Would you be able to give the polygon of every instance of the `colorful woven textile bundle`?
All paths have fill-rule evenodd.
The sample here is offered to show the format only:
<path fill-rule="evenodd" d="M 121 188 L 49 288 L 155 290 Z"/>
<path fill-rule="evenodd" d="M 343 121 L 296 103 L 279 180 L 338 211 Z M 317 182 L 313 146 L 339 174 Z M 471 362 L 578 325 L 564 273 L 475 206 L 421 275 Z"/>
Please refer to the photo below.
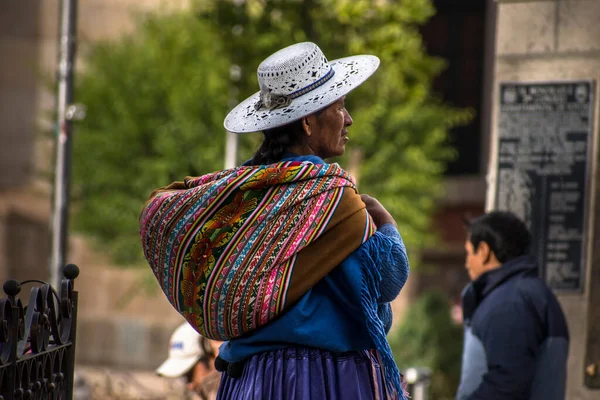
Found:
<path fill-rule="evenodd" d="M 266 324 L 291 305 L 372 235 L 375 227 L 358 194 L 353 179 L 336 164 L 315 165 L 310 163 L 286 162 L 265 166 L 239 167 L 185 180 L 155 191 L 145 205 L 140 217 L 140 232 L 145 256 L 169 301 L 203 336 L 220 340 L 230 340 Z"/>

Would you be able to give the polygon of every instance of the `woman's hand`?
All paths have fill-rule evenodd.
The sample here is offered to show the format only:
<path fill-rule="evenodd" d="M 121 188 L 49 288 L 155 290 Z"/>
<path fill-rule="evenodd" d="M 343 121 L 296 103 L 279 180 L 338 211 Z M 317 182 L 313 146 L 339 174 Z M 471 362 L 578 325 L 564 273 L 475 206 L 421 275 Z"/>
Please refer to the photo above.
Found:
<path fill-rule="evenodd" d="M 365 204 L 367 210 L 373 219 L 375 224 L 378 228 L 386 224 L 393 224 L 397 229 L 397 224 L 392 216 L 379 201 L 375 198 L 365 194 L 361 194 L 361 199 Z"/>

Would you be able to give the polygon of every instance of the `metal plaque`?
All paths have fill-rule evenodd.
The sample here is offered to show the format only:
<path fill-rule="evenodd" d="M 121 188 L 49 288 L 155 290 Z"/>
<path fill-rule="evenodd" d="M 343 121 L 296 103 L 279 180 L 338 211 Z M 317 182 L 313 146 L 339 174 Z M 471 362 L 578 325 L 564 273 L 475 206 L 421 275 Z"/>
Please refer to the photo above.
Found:
<path fill-rule="evenodd" d="M 571 82 L 527 83 L 501 83 L 500 88 L 500 109 L 498 121 L 496 209 L 513 211 L 526 222 L 533 236 L 532 251 L 539 259 L 541 275 L 552 289 L 562 291 L 582 291 L 584 282 L 586 214 L 591 158 L 592 134 L 593 82 L 589 81 Z"/>

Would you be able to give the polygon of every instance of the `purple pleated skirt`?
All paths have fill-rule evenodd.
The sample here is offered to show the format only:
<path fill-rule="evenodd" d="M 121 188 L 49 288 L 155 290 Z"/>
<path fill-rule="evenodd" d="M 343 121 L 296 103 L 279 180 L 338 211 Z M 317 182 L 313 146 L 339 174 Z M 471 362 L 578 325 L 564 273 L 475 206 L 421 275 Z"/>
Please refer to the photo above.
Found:
<path fill-rule="evenodd" d="M 262 353 L 251 357 L 245 362 L 241 378 L 234 378 L 223 372 L 217 399 L 222 400 L 383 400 L 387 399 L 382 370 L 375 351 L 359 351 L 343 353 L 334 353 L 317 349 L 299 348 L 288 348 L 280 350 Z"/>

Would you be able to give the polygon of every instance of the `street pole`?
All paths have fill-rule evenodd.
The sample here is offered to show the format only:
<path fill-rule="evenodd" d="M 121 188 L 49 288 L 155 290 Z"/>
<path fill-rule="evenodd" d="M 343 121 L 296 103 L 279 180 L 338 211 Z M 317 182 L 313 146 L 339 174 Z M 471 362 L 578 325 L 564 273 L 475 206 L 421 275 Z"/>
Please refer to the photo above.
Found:
<path fill-rule="evenodd" d="M 237 152 L 237 135 L 231 132 L 227 131 L 226 149 L 225 162 L 225 169 L 233 168 L 236 166 Z"/>
<path fill-rule="evenodd" d="M 71 120 L 75 119 L 78 113 L 77 107 L 73 103 L 73 74 L 76 45 L 76 32 L 77 0 L 62 0 L 60 14 L 60 25 L 58 79 L 56 139 L 56 159 L 52 223 L 52 240 L 50 272 L 50 284 L 59 291 L 62 277 L 62 269 L 65 263 L 65 256 L 67 248 L 68 212 L 70 189 L 70 168 L 72 141 L 72 125 Z"/>
<path fill-rule="evenodd" d="M 238 135 L 231 132 L 227 131 L 225 154 L 225 169 L 233 168 L 237 166 L 238 138 Z M 241 68 L 237 65 L 232 65 L 230 69 L 230 76 L 231 84 L 229 94 L 228 104 L 230 109 L 237 105 L 238 89 L 235 82 L 239 81 L 241 74 Z"/>

